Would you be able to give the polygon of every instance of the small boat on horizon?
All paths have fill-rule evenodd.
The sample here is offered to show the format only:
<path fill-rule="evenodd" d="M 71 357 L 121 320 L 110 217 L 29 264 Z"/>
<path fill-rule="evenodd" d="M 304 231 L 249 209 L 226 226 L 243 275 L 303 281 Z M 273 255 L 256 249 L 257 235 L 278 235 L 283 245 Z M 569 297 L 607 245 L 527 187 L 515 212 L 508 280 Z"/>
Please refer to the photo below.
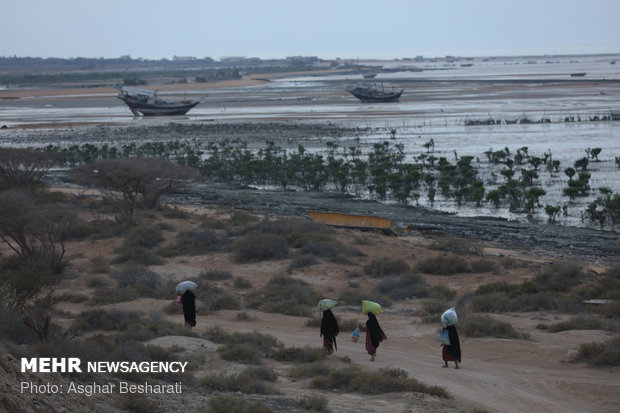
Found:
<path fill-rule="evenodd" d="M 156 91 L 131 87 L 122 87 L 117 97 L 127 105 L 135 116 L 159 116 L 184 115 L 190 110 L 201 102 L 203 99 L 170 101 L 164 100 L 159 98 Z"/>
<path fill-rule="evenodd" d="M 405 88 L 398 90 L 394 89 L 386 91 L 382 84 L 378 88 L 376 84 L 370 85 L 372 86 L 358 84 L 353 84 L 346 87 L 347 91 L 359 99 L 364 103 L 398 102 Z"/>
<path fill-rule="evenodd" d="M 577 72 L 575 73 L 571 73 L 570 76 L 573 77 L 582 77 L 586 75 L 586 72 Z"/>

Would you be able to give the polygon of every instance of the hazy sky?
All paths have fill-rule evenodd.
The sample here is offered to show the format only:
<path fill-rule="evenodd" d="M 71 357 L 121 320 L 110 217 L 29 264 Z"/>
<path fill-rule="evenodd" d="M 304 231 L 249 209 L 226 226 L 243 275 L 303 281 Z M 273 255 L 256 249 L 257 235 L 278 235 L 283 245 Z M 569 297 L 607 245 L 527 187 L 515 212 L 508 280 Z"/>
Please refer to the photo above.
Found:
<path fill-rule="evenodd" d="M 418 55 L 441 56 L 448 54 L 476 56 L 493 55 L 594 53 L 620 53 L 620 0 L 314 0 L 235 0 L 0 0 L 0 56 L 83 57 L 118 57 L 122 55 L 147 58 L 170 58 L 175 55 L 202 57 L 244 56 L 265 58 L 304 55 L 328 58 L 398 58 Z"/>

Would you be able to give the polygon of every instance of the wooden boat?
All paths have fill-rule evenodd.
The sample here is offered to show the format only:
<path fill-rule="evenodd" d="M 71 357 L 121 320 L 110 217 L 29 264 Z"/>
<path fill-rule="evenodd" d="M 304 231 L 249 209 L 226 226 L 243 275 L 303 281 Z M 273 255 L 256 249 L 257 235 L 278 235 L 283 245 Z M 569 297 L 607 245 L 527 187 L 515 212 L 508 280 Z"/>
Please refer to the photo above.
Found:
<path fill-rule="evenodd" d="M 123 87 L 117 97 L 124 102 L 125 102 L 135 116 L 157 116 L 180 115 L 185 115 L 191 109 L 200 103 L 202 99 L 190 100 L 168 101 L 160 99 L 155 91 L 130 87 Z"/>
<path fill-rule="evenodd" d="M 382 84 L 380 88 L 375 85 L 370 86 L 357 84 L 353 84 L 346 87 L 347 91 L 365 103 L 388 102 L 398 102 L 405 89 L 396 90 L 392 88 L 392 91 L 386 91 Z"/>
<path fill-rule="evenodd" d="M 388 234 L 395 235 L 393 230 L 394 222 L 383 217 L 365 216 L 332 212 L 316 211 L 306 211 L 307 213 L 314 222 L 338 227 L 353 228 L 364 230 L 380 231 Z"/>

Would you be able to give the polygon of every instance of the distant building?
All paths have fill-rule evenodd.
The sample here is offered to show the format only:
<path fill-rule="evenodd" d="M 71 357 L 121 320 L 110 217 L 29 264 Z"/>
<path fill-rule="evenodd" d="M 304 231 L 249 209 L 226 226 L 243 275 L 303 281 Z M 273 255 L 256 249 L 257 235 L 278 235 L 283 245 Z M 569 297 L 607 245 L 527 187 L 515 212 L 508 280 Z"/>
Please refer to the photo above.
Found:
<path fill-rule="evenodd" d="M 290 56 L 285 58 L 285 60 L 293 65 L 310 65 L 318 61 L 319 60 L 317 56 Z"/>
<path fill-rule="evenodd" d="M 180 61 L 178 62 L 185 61 L 190 61 L 197 60 L 196 57 L 190 56 L 175 56 L 177 55 L 173 56 L 173 61 Z"/>

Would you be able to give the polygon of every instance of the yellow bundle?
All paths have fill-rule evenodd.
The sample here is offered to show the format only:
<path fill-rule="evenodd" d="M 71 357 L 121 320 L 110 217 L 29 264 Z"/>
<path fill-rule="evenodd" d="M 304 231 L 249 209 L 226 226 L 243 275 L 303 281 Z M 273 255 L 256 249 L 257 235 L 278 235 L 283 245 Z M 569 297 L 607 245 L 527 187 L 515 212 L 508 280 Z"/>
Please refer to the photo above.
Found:
<path fill-rule="evenodd" d="M 363 300 L 362 303 L 362 313 L 364 314 L 368 314 L 369 312 L 375 315 L 380 315 L 383 311 L 381 307 L 378 303 L 371 301 Z"/>

